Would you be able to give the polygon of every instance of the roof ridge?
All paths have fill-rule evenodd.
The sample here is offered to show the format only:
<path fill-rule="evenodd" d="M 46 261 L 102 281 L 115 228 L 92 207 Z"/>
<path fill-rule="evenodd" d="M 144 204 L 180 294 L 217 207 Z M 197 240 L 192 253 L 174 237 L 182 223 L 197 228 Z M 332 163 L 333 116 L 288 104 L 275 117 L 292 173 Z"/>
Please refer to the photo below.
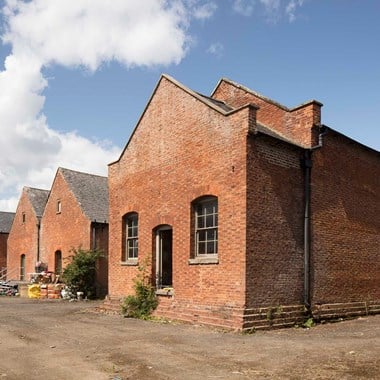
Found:
<path fill-rule="evenodd" d="M 82 174 L 90 176 L 104 178 L 108 178 L 107 176 L 103 176 L 98 174 L 94 174 L 86 172 L 84 172 L 76 170 L 66 168 L 62 167 L 59 167 L 58 170 L 67 171 L 75 173 Z"/>
<path fill-rule="evenodd" d="M 50 190 L 44 189 L 33 187 L 28 186 L 24 186 L 24 189 L 35 190 L 41 191 L 50 192 Z"/>

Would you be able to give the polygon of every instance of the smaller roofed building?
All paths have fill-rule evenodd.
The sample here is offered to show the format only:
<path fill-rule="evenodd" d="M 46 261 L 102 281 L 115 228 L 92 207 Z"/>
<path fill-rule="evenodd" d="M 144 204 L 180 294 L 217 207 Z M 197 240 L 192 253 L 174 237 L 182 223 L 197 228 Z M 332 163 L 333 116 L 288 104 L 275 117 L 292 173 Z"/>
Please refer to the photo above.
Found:
<path fill-rule="evenodd" d="M 41 249 L 40 240 L 40 229 L 42 216 L 49 193 L 50 191 L 28 187 L 24 187 L 17 207 L 13 223 L 8 238 L 7 271 L 7 280 L 13 280 L 26 281 L 28 278 L 27 274 L 35 272 L 35 265 L 40 259 L 40 253 Z"/>
<path fill-rule="evenodd" d="M 61 273 L 68 261 L 69 256 L 73 254 L 72 250 L 80 248 L 85 249 L 96 249 L 103 252 L 103 257 L 98 261 L 97 296 L 106 296 L 108 289 L 108 186 L 106 177 L 76 171 L 58 167 L 51 189 L 42 218 L 41 229 L 41 260 L 48 265 L 49 270 L 53 271 L 57 274 Z"/>
<path fill-rule="evenodd" d="M 9 234 L 15 215 L 15 213 L 11 212 L 0 212 L 0 279 L 6 275 L 7 257 L 7 242 Z"/>

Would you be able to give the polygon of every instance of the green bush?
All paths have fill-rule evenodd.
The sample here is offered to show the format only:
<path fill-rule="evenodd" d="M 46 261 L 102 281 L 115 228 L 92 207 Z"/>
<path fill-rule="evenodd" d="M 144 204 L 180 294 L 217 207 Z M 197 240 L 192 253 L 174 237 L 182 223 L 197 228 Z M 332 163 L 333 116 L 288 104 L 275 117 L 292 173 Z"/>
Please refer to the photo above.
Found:
<path fill-rule="evenodd" d="M 134 286 L 135 294 L 125 297 L 123 301 L 121 306 L 123 315 L 127 317 L 137 318 L 142 319 L 147 319 L 150 315 L 156 308 L 158 304 L 158 302 L 153 285 L 152 286 L 151 278 L 148 272 L 149 263 L 146 261 L 138 266 L 139 273 L 134 280 Z"/>
<path fill-rule="evenodd" d="M 63 271 L 62 278 L 64 282 L 70 289 L 74 296 L 79 291 L 83 292 L 84 296 L 91 299 L 96 297 L 96 265 L 97 261 L 103 254 L 97 250 L 84 250 L 81 248 L 76 249 L 72 249 L 73 254 L 67 258 L 70 261 Z"/>

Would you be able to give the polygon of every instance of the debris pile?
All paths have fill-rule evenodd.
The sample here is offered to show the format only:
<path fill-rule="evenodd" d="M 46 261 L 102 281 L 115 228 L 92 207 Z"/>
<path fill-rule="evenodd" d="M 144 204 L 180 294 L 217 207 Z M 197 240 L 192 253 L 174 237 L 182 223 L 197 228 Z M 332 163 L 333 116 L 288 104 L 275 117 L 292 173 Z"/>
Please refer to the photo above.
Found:
<path fill-rule="evenodd" d="M 0 296 L 14 296 L 18 294 L 18 286 L 16 285 L 12 285 L 6 282 L 2 281 L 0 281 Z"/>

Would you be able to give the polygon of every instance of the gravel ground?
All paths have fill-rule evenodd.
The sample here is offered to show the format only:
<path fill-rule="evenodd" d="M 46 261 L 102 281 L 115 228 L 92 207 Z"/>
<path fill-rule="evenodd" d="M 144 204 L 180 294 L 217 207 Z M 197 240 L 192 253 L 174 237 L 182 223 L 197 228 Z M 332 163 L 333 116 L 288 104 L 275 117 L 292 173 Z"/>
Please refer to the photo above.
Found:
<path fill-rule="evenodd" d="M 380 379 L 380 315 L 366 317 L 338 323 L 319 325 L 310 329 L 295 328 L 269 331 L 260 331 L 250 335 L 220 331 L 204 327 L 177 323 L 134 320 L 95 312 L 96 302 L 71 302 L 55 300 L 33 300 L 11 297 L 0 297 L 0 379 L 46 380 L 127 379 L 276 379 Z"/>

